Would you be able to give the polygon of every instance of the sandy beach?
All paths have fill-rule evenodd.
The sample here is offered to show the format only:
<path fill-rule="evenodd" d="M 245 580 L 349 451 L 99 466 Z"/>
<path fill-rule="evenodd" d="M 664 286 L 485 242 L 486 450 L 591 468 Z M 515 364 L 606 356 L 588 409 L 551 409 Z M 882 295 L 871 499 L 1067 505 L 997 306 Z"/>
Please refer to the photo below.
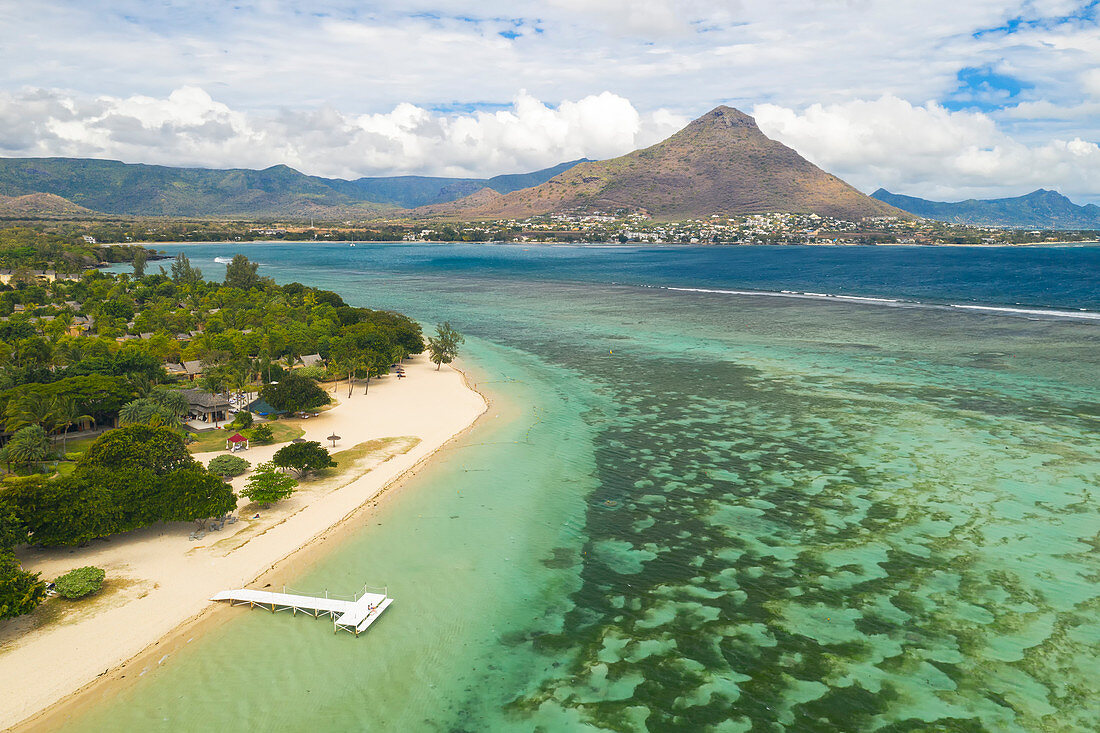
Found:
<path fill-rule="evenodd" d="M 0 725 L 5 729 L 28 720 L 143 652 L 182 625 L 211 610 L 210 597 L 217 591 L 247 586 L 354 513 L 469 426 L 488 408 L 482 396 L 468 386 L 462 373 L 445 365 L 438 371 L 422 355 L 406 362 L 406 380 L 390 376 L 372 381 L 367 395 L 358 382 L 350 399 L 344 383 L 336 391 L 337 404 L 313 418 L 299 421 L 307 440 L 318 440 L 336 455 L 345 450 L 339 471 L 302 484 L 295 496 L 266 510 L 241 499 L 239 506 L 240 521 L 195 541 L 189 539 L 195 523 L 164 524 L 95 542 L 84 548 L 24 549 L 18 553 L 25 567 L 50 580 L 78 566 L 93 565 L 105 569 L 108 581 L 96 597 L 77 603 L 54 599 L 33 615 L 49 610 L 51 619 L 35 628 L 33 616 L 10 620 L 0 626 Z M 255 446 L 239 454 L 254 465 L 269 459 L 281 445 Z M 204 463 L 224 451 L 195 455 Z M 244 476 L 232 481 L 236 491 L 244 487 Z M 334 449 L 326 437 L 332 434 L 341 436 Z M 384 583 L 384 578 L 363 580 Z"/>

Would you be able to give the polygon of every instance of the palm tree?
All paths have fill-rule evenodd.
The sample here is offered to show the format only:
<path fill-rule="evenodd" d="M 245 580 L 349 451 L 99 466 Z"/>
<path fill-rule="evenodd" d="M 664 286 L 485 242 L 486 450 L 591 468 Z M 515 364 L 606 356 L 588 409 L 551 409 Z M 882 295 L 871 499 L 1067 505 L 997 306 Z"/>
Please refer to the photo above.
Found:
<path fill-rule="evenodd" d="M 118 415 L 118 422 L 120 426 L 147 422 L 151 413 L 152 404 L 150 400 L 146 398 L 141 398 L 125 403 L 120 409 Z"/>
<path fill-rule="evenodd" d="M 8 465 L 27 466 L 38 463 L 45 459 L 48 453 L 48 442 L 45 431 L 39 426 L 33 425 L 19 429 L 3 449 L 5 459 Z"/>
<path fill-rule="evenodd" d="M 250 381 L 250 370 L 247 360 L 238 360 L 230 364 L 227 373 L 227 380 L 228 386 L 236 395 L 239 402 L 242 398 L 243 394 Z"/>
<path fill-rule="evenodd" d="M 62 453 L 67 452 L 67 434 L 71 426 L 75 424 L 82 426 L 89 423 L 94 425 L 95 421 L 93 416 L 86 414 L 80 414 L 76 401 L 71 397 L 63 397 L 59 396 L 54 398 L 53 411 L 53 417 L 57 427 L 62 429 Z"/>
<path fill-rule="evenodd" d="M 174 414 L 181 417 L 187 413 L 190 408 L 190 404 L 181 391 L 162 387 L 157 387 L 150 393 L 149 397 L 152 402 L 169 410 Z"/>
<path fill-rule="evenodd" d="M 83 360 L 87 356 L 86 339 L 80 338 L 73 338 L 73 339 L 60 343 L 58 349 L 60 358 L 64 364 L 69 365 L 75 364 Z"/>
<path fill-rule="evenodd" d="M 128 384 L 134 392 L 139 398 L 148 396 L 155 386 L 154 382 L 147 375 L 139 373 L 131 373 L 126 376 Z"/>
<path fill-rule="evenodd" d="M 356 354 L 349 358 L 347 363 L 349 372 L 349 390 L 348 397 L 352 397 L 352 392 L 354 385 L 354 379 L 355 373 L 363 369 L 366 363 L 364 356 L 361 354 Z"/>
<path fill-rule="evenodd" d="M 35 391 L 27 391 L 10 401 L 5 411 L 5 426 L 7 430 L 13 432 L 28 426 L 40 426 L 45 429 L 54 427 L 51 423 L 53 412 L 52 400 L 43 393 Z"/>
<path fill-rule="evenodd" d="M 220 367 L 204 373 L 201 382 L 212 394 L 220 394 L 225 393 L 227 382 L 224 370 Z M 217 411 L 213 413 L 215 421 L 215 427 L 218 427 Z"/>

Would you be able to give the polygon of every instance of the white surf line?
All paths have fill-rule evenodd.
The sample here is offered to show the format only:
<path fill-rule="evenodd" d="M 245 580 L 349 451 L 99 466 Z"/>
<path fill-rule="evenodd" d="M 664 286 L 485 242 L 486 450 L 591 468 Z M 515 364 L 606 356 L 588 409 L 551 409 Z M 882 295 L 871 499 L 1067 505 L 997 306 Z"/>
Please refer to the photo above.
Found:
<path fill-rule="evenodd" d="M 994 312 L 1007 314 L 1034 315 L 1058 318 L 1092 320 L 1100 320 L 1100 313 L 1086 310 L 1074 311 L 1017 308 L 958 304 L 950 304 L 950 307 L 962 309 Z"/>
<path fill-rule="evenodd" d="M 941 309 L 951 308 L 980 311 L 1005 315 L 1038 316 L 1056 319 L 1100 321 L 1100 312 L 1083 309 L 1076 311 L 1069 311 L 1056 309 L 1024 308 L 962 304 L 938 304 L 900 299 L 785 290 L 781 291 L 760 291 L 678 287 L 670 286 L 655 286 L 669 291 L 752 296 L 779 297 L 826 300 L 920 308 Z"/>

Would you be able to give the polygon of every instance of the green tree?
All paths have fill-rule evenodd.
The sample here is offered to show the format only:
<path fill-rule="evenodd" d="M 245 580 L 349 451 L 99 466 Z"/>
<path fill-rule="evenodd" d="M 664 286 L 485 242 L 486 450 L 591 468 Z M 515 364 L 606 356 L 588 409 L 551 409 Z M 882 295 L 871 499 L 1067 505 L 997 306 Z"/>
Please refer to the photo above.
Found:
<path fill-rule="evenodd" d="M 150 391 L 147 397 L 129 402 L 121 407 L 118 415 L 119 425 L 146 424 L 152 426 L 161 426 L 178 429 L 183 423 L 183 417 L 189 409 L 189 403 L 182 393 L 176 390 L 159 387 Z"/>
<path fill-rule="evenodd" d="M 45 596 L 45 584 L 39 580 L 39 574 L 24 571 L 13 555 L 6 553 L 0 553 L 0 619 L 11 618 L 31 612 L 41 603 Z"/>
<path fill-rule="evenodd" d="M 78 467 L 100 466 L 110 469 L 117 469 L 126 467 L 147 469 L 161 475 L 183 468 L 190 468 L 198 465 L 188 452 L 180 435 L 168 428 L 134 424 L 106 432 L 89 448 Z"/>
<path fill-rule="evenodd" d="M 277 470 L 273 463 L 261 463 L 252 475 L 247 479 L 246 487 L 240 494 L 249 500 L 262 503 L 265 507 L 271 503 L 287 498 L 293 493 L 298 484 L 294 478 L 287 474 Z"/>
<path fill-rule="evenodd" d="M 102 470 L 97 469 L 88 474 L 50 479 L 44 477 L 14 485 L 8 490 L 20 507 L 22 520 L 26 525 L 30 542 L 46 546 L 69 546 L 83 544 L 93 539 L 131 528 L 125 522 L 125 512 L 140 509 L 134 501 L 121 508 L 113 495 L 122 488 L 132 484 L 132 471 Z"/>
<path fill-rule="evenodd" d="M 171 277 L 174 282 L 179 285 L 194 285 L 202 282 L 202 275 L 201 270 L 192 267 L 188 257 L 183 253 L 179 253 L 171 265 Z"/>
<path fill-rule="evenodd" d="M 274 408 L 292 413 L 315 408 L 329 403 L 332 399 L 315 381 L 290 371 L 279 383 L 266 385 L 261 392 L 262 398 Z"/>
<path fill-rule="evenodd" d="M 262 280 L 257 274 L 258 264 L 250 262 L 244 254 L 237 254 L 226 266 L 226 275 L 224 283 L 226 286 L 239 288 L 243 290 L 248 290 L 261 284 Z"/>
<path fill-rule="evenodd" d="M 72 570 L 54 581 L 58 594 L 67 599 L 73 600 L 82 598 L 95 593 L 100 589 L 105 578 L 105 571 L 97 567 L 91 566 L 86 566 Z"/>
<path fill-rule="evenodd" d="M 49 450 L 49 442 L 44 429 L 37 425 L 29 425 L 16 431 L 3 450 L 5 461 L 10 465 L 25 469 L 38 464 L 45 460 Z"/>
<path fill-rule="evenodd" d="M 250 428 L 254 421 L 252 414 L 246 410 L 242 410 L 236 414 L 233 420 L 227 428 L 232 428 L 240 430 L 244 430 Z"/>
<path fill-rule="evenodd" d="M 53 425 L 54 405 L 51 395 L 46 390 L 18 391 L 9 401 L 5 410 L 5 426 L 10 431 L 16 431 L 29 426 L 37 426 L 52 430 Z"/>
<path fill-rule="evenodd" d="M 66 395 L 56 395 L 53 399 L 52 417 L 57 429 L 62 431 L 62 453 L 67 450 L 67 436 L 70 428 L 75 424 L 82 426 L 95 423 L 94 418 L 90 415 L 81 412 L 74 397 Z"/>
<path fill-rule="evenodd" d="M 263 423 L 251 429 L 250 440 L 258 444 L 265 445 L 274 442 L 274 436 L 270 424 Z"/>
<path fill-rule="evenodd" d="M 458 346 L 464 342 L 464 337 L 452 327 L 449 322 L 445 322 L 436 326 L 436 336 L 428 338 L 428 348 L 431 361 L 437 364 L 437 371 L 443 363 L 451 363 L 458 354 Z"/>
<path fill-rule="evenodd" d="M 164 480 L 166 501 L 164 514 L 159 518 L 164 521 L 195 521 L 223 515 L 235 509 L 237 498 L 230 485 L 221 478 L 204 470 L 200 467 L 176 471 L 167 475 Z"/>
<path fill-rule="evenodd" d="M 299 475 L 329 467 L 335 466 L 336 462 L 331 457 L 328 450 L 315 441 L 307 441 L 300 443 L 291 443 L 278 450 L 274 455 L 271 462 L 276 466 L 283 468 L 289 468 L 298 471 Z"/>
<path fill-rule="evenodd" d="M 139 279 L 144 277 L 148 258 L 148 251 L 143 248 L 137 248 L 134 252 L 132 263 L 133 265 L 133 277 Z"/>

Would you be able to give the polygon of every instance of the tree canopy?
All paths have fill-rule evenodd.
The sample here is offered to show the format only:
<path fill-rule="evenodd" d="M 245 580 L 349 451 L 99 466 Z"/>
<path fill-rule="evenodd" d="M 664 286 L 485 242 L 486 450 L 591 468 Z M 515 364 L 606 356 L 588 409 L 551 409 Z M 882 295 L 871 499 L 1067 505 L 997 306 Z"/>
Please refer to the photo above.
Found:
<path fill-rule="evenodd" d="M 180 436 L 169 428 L 138 424 L 133 424 L 103 434 L 89 448 L 80 464 L 85 467 L 101 467 L 111 469 L 129 469 L 140 468 L 150 470 L 158 476 L 184 468 L 192 468 L 198 465 L 187 450 Z"/>
<path fill-rule="evenodd" d="M 269 462 L 260 464 L 254 473 L 247 478 L 246 487 L 240 494 L 251 500 L 265 505 L 288 498 L 294 491 L 298 484 L 294 478 L 287 474 L 277 470 L 274 464 Z"/>
<path fill-rule="evenodd" d="M 437 325 L 435 336 L 428 339 L 428 348 L 431 361 L 437 364 L 437 371 L 441 364 L 452 362 L 457 357 L 459 344 L 464 343 L 464 337 L 447 322 Z"/>
<path fill-rule="evenodd" d="M 270 384 L 264 387 L 261 393 L 262 398 L 276 409 L 292 413 L 315 408 L 328 404 L 331 400 L 327 392 L 311 379 L 292 371 L 276 384 Z"/>
<path fill-rule="evenodd" d="M 45 584 L 39 580 L 39 574 L 24 571 L 16 559 L 10 553 L 0 552 L 0 619 L 10 618 L 33 611 L 45 597 Z"/>
<path fill-rule="evenodd" d="M 292 443 L 281 448 L 274 454 L 272 461 L 274 465 L 283 468 L 291 468 L 302 474 L 337 465 L 327 450 L 316 441 L 306 441 L 301 443 Z"/>
<path fill-rule="evenodd" d="M 236 254 L 226 266 L 225 285 L 245 290 L 249 290 L 262 284 L 262 280 L 258 273 L 258 263 L 250 262 L 244 254 Z"/>

